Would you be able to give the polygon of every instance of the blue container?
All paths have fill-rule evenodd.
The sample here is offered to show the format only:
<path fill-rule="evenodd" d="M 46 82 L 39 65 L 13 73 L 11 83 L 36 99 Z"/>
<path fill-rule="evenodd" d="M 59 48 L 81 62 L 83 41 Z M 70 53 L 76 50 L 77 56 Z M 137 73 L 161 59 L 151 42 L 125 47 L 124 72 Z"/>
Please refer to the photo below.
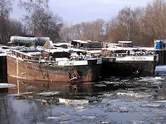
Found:
<path fill-rule="evenodd" d="M 163 49 L 164 48 L 164 44 L 163 41 L 159 40 L 156 40 L 155 43 L 155 49 Z"/>

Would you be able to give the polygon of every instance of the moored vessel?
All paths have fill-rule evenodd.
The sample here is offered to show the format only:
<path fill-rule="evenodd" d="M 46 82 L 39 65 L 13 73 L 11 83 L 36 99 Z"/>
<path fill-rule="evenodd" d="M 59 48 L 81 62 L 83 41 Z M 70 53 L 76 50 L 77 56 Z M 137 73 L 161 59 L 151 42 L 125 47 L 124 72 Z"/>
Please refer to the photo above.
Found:
<path fill-rule="evenodd" d="M 101 65 L 102 63 L 101 59 L 93 58 L 86 58 L 86 55 L 83 55 L 82 51 L 79 51 L 75 52 L 68 49 L 57 48 L 49 49 L 37 50 L 39 49 L 31 49 L 31 51 L 28 47 L 28 49 L 20 50 L 12 50 L 11 53 L 7 55 L 7 67 L 8 81 L 12 80 L 14 78 L 22 80 L 41 81 L 48 81 L 57 82 L 55 81 L 62 82 L 85 82 L 97 80 L 100 76 Z M 75 58 L 72 56 L 76 54 Z"/>
<path fill-rule="evenodd" d="M 156 62 L 156 58 L 154 50 L 154 48 L 148 47 L 133 47 L 132 42 L 130 41 L 120 41 L 119 44 L 114 45 L 116 46 L 113 46 L 106 48 L 103 59 L 103 68 L 102 70 L 104 78 L 106 76 L 150 76 L 154 75 L 154 73 Z"/>

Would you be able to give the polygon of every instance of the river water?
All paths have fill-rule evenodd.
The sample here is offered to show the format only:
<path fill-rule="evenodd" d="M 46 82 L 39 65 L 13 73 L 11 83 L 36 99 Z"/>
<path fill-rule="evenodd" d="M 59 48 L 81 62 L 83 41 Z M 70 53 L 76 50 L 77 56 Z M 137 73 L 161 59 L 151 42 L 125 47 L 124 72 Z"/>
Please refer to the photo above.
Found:
<path fill-rule="evenodd" d="M 17 81 L 17 86 L 14 88 L 10 88 L 5 94 L 4 90 L 0 95 L 0 124 L 166 124 L 166 77 L 149 77 L 129 78 L 111 77 L 99 82 L 94 82 L 78 84 L 61 83 L 45 82 L 31 82 Z"/>

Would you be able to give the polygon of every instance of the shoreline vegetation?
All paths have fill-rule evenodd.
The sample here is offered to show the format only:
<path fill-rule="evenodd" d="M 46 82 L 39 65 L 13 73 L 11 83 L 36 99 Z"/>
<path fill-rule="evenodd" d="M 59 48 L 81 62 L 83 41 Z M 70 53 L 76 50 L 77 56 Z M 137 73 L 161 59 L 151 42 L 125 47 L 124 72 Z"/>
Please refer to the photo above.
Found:
<path fill-rule="evenodd" d="M 50 37 L 53 42 L 62 41 L 70 41 L 75 39 L 86 40 L 98 41 L 115 42 L 122 40 L 127 40 L 134 41 L 135 45 L 146 46 L 152 46 L 155 39 L 166 39 L 166 21 L 165 23 L 166 17 L 166 2 L 162 0 L 155 0 L 143 8 L 139 7 L 137 8 L 133 8 L 127 7 L 120 10 L 116 17 L 109 20 L 111 21 L 106 21 L 102 19 L 98 19 L 94 21 L 88 22 L 84 22 L 77 24 L 67 26 L 64 22 L 62 18 L 54 12 L 51 11 L 48 4 L 49 0 L 42 1 L 40 0 L 32 1 L 34 0 L 20 0 L 19 8 L 25 10 L 25 15 L 21 20 L 17 20 L 17 18 L 13 19 L 9 16 L 12 11 L 12 5 L 13 3 L 9 0 L 0 0 L 0 44 L 7 44 L 9 40 L 10 36 L 14 35 L 29 36 L 45 36 Z M 110 11 L 112 10 L 107 10 Z"/>

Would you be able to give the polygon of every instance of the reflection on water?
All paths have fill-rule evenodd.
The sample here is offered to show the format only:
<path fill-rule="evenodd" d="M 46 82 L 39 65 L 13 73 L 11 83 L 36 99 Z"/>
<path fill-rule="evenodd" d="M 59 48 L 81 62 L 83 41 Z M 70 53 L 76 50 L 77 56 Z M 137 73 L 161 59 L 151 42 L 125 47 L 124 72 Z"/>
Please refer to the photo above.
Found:
<path fill-rule="evenodd" d="M 111 77 L 99 82 L 82 83 L 78 84 L 74 84 L 59 82 L 35 82 L 15 81 L 13 80 L 9 83 L 13 83 L 17 85 L 15 88 L 11 88 L 2 92 L 0 98 L 0 124 L 65 124 L 113 124 L 157 124 L 164 124 L 166 121 L 166 82 L 165 77 L 155 77 L 133 78 L 125 78 Z M 9 92 L 5 94 L 4 92 Z"/>

